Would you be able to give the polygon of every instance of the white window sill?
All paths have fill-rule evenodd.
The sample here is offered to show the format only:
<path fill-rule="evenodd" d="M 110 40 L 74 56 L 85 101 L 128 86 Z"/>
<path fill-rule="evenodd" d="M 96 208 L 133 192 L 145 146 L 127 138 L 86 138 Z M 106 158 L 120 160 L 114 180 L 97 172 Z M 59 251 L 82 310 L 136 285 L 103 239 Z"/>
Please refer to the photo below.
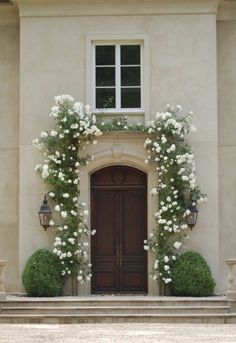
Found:
<path fill-rule="evenodd" d="M 118 116 L 127 115 L 131 116 L 144 115 L 145 113 L 146 112 L 142 109 L 107 109 L 103 109 L 101 110 L 93 110 L 92 113 L 96 115 L 111 116 Z"/>

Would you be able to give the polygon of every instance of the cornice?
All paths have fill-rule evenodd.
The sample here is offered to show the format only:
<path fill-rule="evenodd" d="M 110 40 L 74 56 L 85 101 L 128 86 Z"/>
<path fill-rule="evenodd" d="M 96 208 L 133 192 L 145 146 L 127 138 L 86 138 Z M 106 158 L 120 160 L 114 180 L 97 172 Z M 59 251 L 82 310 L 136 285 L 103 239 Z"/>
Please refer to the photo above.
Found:
<path fill-rule="evenodd" d="M 18 25 L 19 23 L 19 12 L 17 6 L 13 5 L 14 4 L 3 3 L 1 4 L 0 5 L 0 26 L 5 25 Z"/>
<path fill-rule="evenodd" d="M 68 16 L 86 16 L 109 15 L 153 15 L 158 14 L 162 15 L 169 14 L 198 14 L 217 13 L 218 4 L 221 0 L 85 0 L 12 0 L 19 5 L 20 17 L 39 17 Z"/>
<path fill-rule="evenodd" d="M 219 5 L 218 13 L 217 18 L 217 20 L 221 21 L 228 20 L 236 20 L 236 1 L 232 1 L 232 0 L 230 1 L 225 1 Z"/>

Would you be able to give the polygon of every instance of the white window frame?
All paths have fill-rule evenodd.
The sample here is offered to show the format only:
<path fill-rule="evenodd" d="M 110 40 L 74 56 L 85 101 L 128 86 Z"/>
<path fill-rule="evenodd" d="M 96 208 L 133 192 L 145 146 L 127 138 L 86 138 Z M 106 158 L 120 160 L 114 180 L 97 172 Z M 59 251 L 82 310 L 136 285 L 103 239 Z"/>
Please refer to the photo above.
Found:
<path fill-rule="evenodd" d="M 86 103 L 91 104 L 93 114 L 112 115 L 120 115 L 124 114 L 133 115 L 144 115 L 147 120 L 150 118 L 149 103 L 149 36 L 145 35 L 133 35 L 111 36 L 95 35 L 97 36 L 88 35 L 86 38 Z M 116 46 L 116 108 L 100 109 L 95 109 L 95 94 L 96 90 L 95 83 L 95 47 L 98 45 L 112 45 Z M 120 92 L 121 88 L 120 84 L 121 82 L 119 72 L 120 61 L 119 46 L 123 45 L 140 45 L 140 55 L 141 81 L 140 85 L 141 89 L 141 108 L 120 108 Z"/>

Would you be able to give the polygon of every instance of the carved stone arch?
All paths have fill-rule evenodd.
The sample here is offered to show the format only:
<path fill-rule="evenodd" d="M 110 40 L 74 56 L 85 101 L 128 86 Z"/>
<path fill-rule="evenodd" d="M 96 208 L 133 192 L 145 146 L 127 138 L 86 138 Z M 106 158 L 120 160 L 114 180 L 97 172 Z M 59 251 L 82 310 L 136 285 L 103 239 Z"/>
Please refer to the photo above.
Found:
<path fill-rule="evenodd" d="M 111 149 L 107 149 L 103 151 L 97 151 L 99 152 L 93 154 L 94 158 L 92 162 L 88 165 L 81 169 L 81 173 L 82 173 L 86 172 L 90 174 L 103 167 L 109 166 L 112 165 L 125 165 L 129 166 L 134 167 L 146 173 L 148 173 L 150 169 L 144 162 L 144 158 L 137 153 L 137 152 L 130 149 L 124 148 L 122 150 L 122 156 L 120 152 L 119 153 L 119 158 L 115 157 L 114 156 L 114 144 Z"/>

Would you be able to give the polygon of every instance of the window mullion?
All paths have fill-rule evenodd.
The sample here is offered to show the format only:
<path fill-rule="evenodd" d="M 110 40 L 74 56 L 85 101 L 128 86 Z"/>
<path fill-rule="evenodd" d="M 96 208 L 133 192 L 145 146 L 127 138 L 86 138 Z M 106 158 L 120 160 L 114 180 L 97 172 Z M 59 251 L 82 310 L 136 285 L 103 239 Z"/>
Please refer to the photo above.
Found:
<path fill-rule="evenodd" d="M 92 64 L 93 68 L 92 75 L 92 84 L 93 94 L 92 98 L 93 102 L 92 104 L 92 108 L 96 109 L 96 47 L 94 44 L 92 47 Z"/>
<path fill-rule="evenodd" d="M 120 45 L 116 45 L 116 108 L 119 109 L 121 108 L 121 78 L 120 57 Z"/>
<path fill-rule="evenodd" d="M 144 106 L 144 82 L 143 65 L 143 55 L 144 53 L 143 48 L 143 44 L 141 44 L 140 47 L 140 78 L 141 94 L 141 107 L 143 110 Z"/>

